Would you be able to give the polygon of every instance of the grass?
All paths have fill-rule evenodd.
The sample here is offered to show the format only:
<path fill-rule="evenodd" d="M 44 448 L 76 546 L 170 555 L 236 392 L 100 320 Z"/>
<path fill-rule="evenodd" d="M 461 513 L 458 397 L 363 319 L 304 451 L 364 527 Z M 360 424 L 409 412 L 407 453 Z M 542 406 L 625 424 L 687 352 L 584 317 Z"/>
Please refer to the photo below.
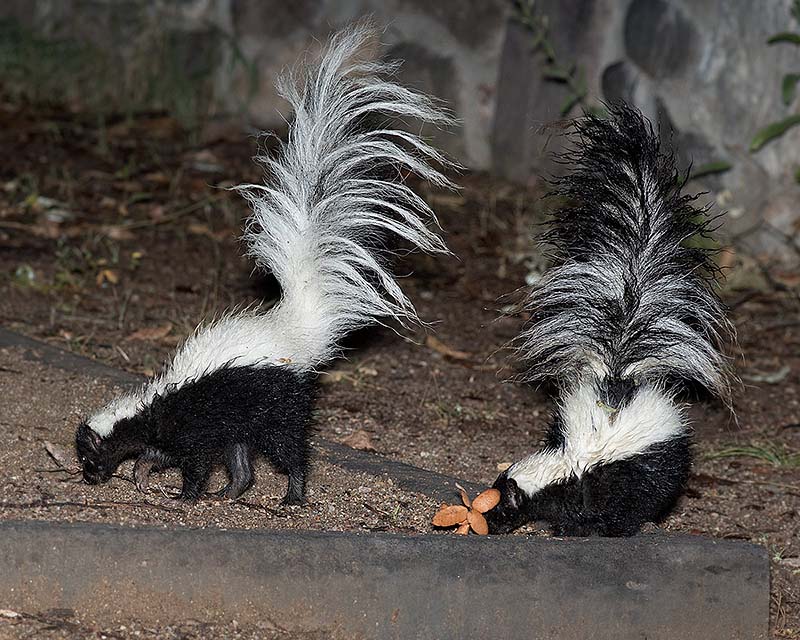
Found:
<path fill-rule="evenodd" d="M 791 468 L 800 468 L 800 451 L 789 449 L 786 445 L 773 443 L 752 443 L 748 445 L 740 445 L 728 447 L 706 454 L 705 459 L 712 460 L 726 458 L 749 458 L 759 460 L 767 463 L 774 467 Z"/>

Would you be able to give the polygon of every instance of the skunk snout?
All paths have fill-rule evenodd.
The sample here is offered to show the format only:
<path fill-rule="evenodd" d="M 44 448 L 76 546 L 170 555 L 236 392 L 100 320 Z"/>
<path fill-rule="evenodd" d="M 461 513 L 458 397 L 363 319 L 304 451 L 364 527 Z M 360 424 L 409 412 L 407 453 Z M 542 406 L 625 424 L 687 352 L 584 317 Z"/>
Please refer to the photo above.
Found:
<path fill-rule="evenodd" d="M 501 494 L 500 502 L 492 509 L 484 514 L 488 524 L 490 534 L 501 534 L 508 533 L 520 526 L 527 520 L 526 516 L 522 509 L 522 493 L 515 480 L 507 477 L 507 472 L 503 472 L 494 483 L 493 487 L 499 490 Z"/>
<path fill-rule="evenodd" d="M 88 426 L 87 422 L 83 421 L 79 426 L 76 435 L 76 451 L 83 473 L 83 479 L 87 484 L 94 485 L 107 482 L 115 470 L 102 461 L 109 459 L 104 449 L 102 438 Z"/>
<path fill-rule="evenodd" d="M 102 484 L 108 482 L 112 474 L 105 468 L 101 465 L 97 464 L 90 460 L 85 460 L 83 463 L 83 478 L 85 483 L 92 485 Z"/>

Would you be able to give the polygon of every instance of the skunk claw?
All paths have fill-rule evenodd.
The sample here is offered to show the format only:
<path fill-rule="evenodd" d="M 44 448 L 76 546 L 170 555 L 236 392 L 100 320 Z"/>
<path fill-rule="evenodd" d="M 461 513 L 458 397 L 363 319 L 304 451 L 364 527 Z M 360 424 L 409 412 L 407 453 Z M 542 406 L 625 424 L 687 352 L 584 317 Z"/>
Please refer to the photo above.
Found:
<path fill-rule="evenodd" d="M 149 476 L 154 465 L 154 461 L 144 457 L 140 457 L 134 465 L 133 474 L 136 487 L 141 493 L 147 493 L 149 488 Z"/>

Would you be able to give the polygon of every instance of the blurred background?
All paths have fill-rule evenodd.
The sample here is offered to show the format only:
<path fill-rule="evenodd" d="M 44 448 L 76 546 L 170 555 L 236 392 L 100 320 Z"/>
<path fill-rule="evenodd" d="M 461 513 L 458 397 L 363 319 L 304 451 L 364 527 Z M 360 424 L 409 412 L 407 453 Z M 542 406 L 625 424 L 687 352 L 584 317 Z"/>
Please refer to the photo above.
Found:
<path fill-rule="evenodd" d="M 458 131 L 436 134 L 436 142 L 468 167 L 527 184 L 552 170 L 552 122 L 600 106 L 602 101 L 624 99 L 634 103 L 671 135 L 685 169 L 692 163 L 697 189 L 708 189 L 727 213 L 723 233 L 738 247 L 767 261 L 796 265 L 800 256 L 798 194 L 800 190 L 800 127 L 790 129 L 800 111 L 797 90 L 800 44 L 785 31 L 800 31 L 800 10 L 793 0 L 551 0 L 469 0 L 445 2 L 414 0 L 189 0 L 6 0 L 0 7 L 0 75 L 5 93 L 35 102 L 62 102 L 74 111 L 91 112 L 110 125 L 141 112 L 167 113 L 201 139 L 215 136 L 226 123 L 261 129 L 281 129 L 287 110 L 274 91 L 275 75 L 324 43 L 330 32 L 368 14 L 385 27 L 380 55 L 405 59 L 401 79 L 445 100 L 462 122 Z"/>

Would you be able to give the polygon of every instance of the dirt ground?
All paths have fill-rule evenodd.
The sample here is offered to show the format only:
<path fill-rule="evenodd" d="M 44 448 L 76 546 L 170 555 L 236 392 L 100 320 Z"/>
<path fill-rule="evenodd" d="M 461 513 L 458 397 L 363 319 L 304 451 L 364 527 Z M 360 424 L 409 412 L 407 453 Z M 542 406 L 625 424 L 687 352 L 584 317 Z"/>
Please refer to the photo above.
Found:
<path fill-rule="evenodd" d="M 259 170 L 250 161 L 256 141 L 234 132 L 192 146 L 171 119 L 156 116 L 95 128 L 91 119 L 0 103 L 0 281 L 0 323 L 6 327 L 130 371 L 151 374 L 198 321 L 233 306 L 275 297 L 275 282 L 252 272 L 237 241 L 246 205 L 222 186 L 259 179 Z M 514 374 L 501 347 L 519 331 L 523 317 L 501 317 L 502 296 L 517 289 L 544 263 L 529 239 L 543 209 L 536 192 L 479 175 L 466 175 L 460 193 L 424 193 L 439 215 L 455 258 L 409 257 L 396 267 L 404 288 L 431 329 L 401 336 L 388 329 L 368 329 L 348 339 L 348 355 L 325 373 L 317 417 L 319 433 L 345 443 L 356 432 L 382 455 L 487 485 L 498 474 L 498 466 L 529 454 L 544 433 L 550 405 L 542 391 L 505 381 Z M 700 401 L 691 410 L 696 432 L 696 464 L 688 492 L 663 526 L 670 530 L 747 540 L 766 545 L 772 558 L 772 632 L 776 638 L 800 637 L 800 304 L 796 274 L 758 270 L 750 260 L 736 254 L 726 295 L 742 348 L 731 352 L 744 385 L 736 394 L 736 418 L 718 404 Z M 166 498 L 145 497 L 157 507 L 138 507 L 145 499 L 120 478 L 103 488 L 87 488 L 54 467 L 43 450 L 46 439 L 67 448 L 77 418 L 114 391 L 78 378 L 47 379 L 43 387 L 61 395 L 55 412 L 36 418 L 35 390 L 24 387 L 36 374 L 9 352 L 0 367 L 0 424 L 19 440 L 0 456 L 1 517 L 120 520 L 234 527 L 275 521 L 276 526 L 335 526 L 325 513 L 331 505 L 351 504 L 349 527 L 427 529 L 427 520 L 420 517 L 430 501 L 320 463 L 311 481 L 312 507 L 294 512 L 275 509 L 285 479 L 261 468 L 256 488 L 244 496 L 252 508 L 207 501 L 176 515 Z M 84 637 L 102 630 L 59 619 L 5 618 L 0 613 L 0 636 Z M 139 629 L 141 637 L 209 637 L 189 623 L 189 631 Z M 88 495 L 93 502 L 131 502 L 130 508 L 82 508 Z M 281 629 L 261 629 L 241 637 L 283 638 Z M 132 629 L 101 631 L 109 637 L 133 635 Z M 14 414 L 25 397 L 25 416 Z M 75 503 L 47 507 L 47 501 Z"/>

